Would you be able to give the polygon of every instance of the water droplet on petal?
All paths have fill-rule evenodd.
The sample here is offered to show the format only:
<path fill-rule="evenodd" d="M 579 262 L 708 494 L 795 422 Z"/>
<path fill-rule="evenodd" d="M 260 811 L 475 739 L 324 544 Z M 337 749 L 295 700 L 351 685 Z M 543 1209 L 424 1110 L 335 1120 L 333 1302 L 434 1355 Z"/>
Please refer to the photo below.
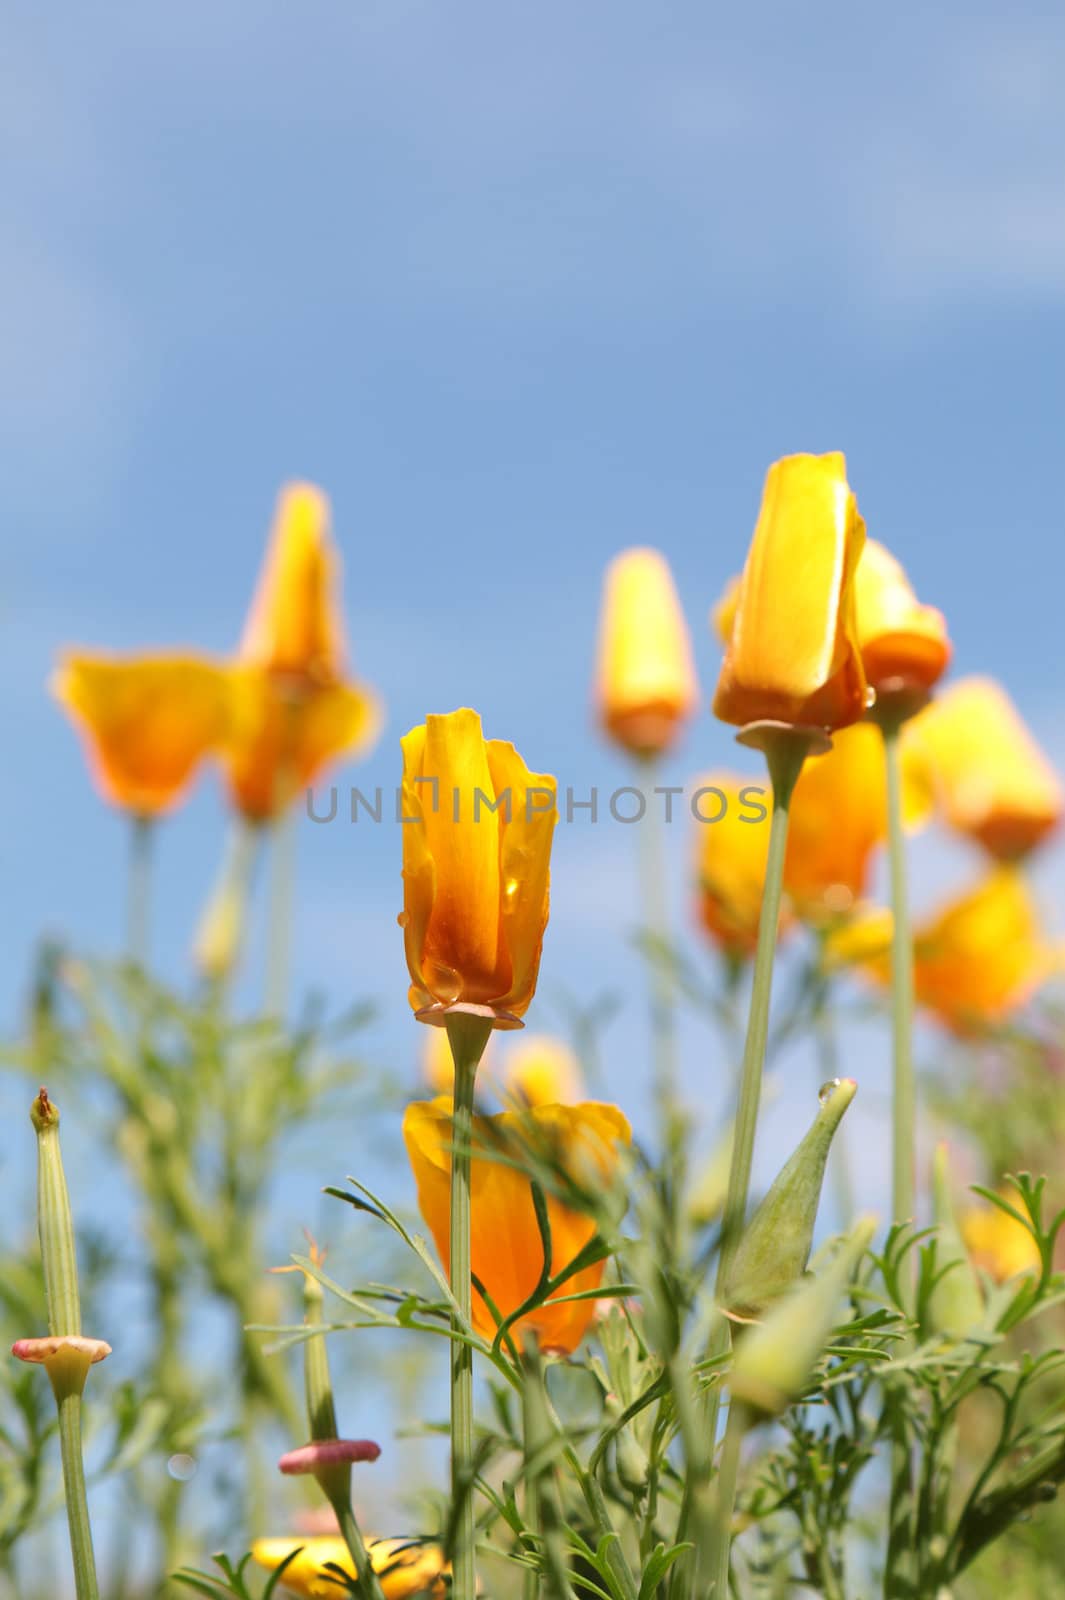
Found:
<path fill-rule="evenodd" d="M 865 692 L 865 705 L 866 709 L 870 709 L 875 705 L 877 697 L 875 688 L 871 685 L 867 685 Z"/>
<path fill-rule="evenodd" d="M 840 1085 L 842 1081 L 838 1076 L 824 1083 L 819 1090 L 818 1095 L 819 1104 L 823 1106 L 826 1105 L 831 1096 Z"/>

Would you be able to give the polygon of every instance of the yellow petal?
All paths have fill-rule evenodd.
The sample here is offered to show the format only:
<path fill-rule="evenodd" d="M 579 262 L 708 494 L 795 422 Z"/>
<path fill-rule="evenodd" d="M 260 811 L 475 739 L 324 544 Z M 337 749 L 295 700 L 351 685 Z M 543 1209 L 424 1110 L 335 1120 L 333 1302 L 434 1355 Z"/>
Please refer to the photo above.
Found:
<path fill-rule="evenodd" d="M 858 635 L 867 679 L 878 691 L 895 680 L 925 690 L 931 689 L 945 671 L 952 653 L 944 618 L 936 608 L 919 604 L 902 566 L 881 543 L 867 539 L 855 576 Z"/>
<path fill-rule="evenodd" d="M 223 670 L 202 656 L 179 654 L 156 654 L 125 658 L 71 653 L 63 657 L 51 687 L 82 733 L 93 776 L 104 798 L 136 815 L 156 816 L 172 808 L 183 798 L 203 758 L 220 744 L 228 710 Z"/>
<path fill-rule="evenodd" d="M 536 1287 L 543 1264 L 543 1249 L 528 1176 L 520 1167 L 541 1151 L 584 1188 L 606 1186 L 615 1168 L 619 1149 L 631 1139 L 629 1124 L 617 1107 L 587 1103 L 575 1106 L 541 1106 L 525 1112 L 475 1118 L 471 1180 L 471 1270 L 504 1317 L 516 1310 Z M 404 1137 L 417 1188 L 419 1206 L 446 1269 L 449 1261 L 450 1162 L 453 1139 L 450 1101 L 442 1099 L 409 1105 L 404 1118 Z M 545 1304 L 519 1320 L 517 1338 L 525 1326 L 536 1332 L 545 1348 L 571 1352 L 583 1337 L 594 1314 L 594 1300 Z M 594 1218 L 548 1193 L 547 1200 L 552 1242 L 552 1275 L 565 1269 L 594 1234 Z M 605 1267 L 600 1263 L 577 1274 L 559 1291 L 560 1296 L 598 1287 Z M 493 1338 L 497 1324 L 478 1293 L 474 1294 L 473 1324 L 486 1337 Z"/>
<path fill-rule="evenodd" d="M 298 683 L 257 668 L 236 667 L 228 675 L 230 716 L 222 758 L 234 807 L 251 821 L 262 822 L 278 815 L 334 761 L 367 751 L 377 738 L 382 720 L 381 704 L 367 687 L 346 682 Z"/>
<path fill-rule="evenodd" d="M 338 1536 L 319 1536 L 303 1539 L 293 1536 L 284 1538 L 265 1538 L 254 1541 L 251 1553 L 257 1564 L 269 1571 L 275 1571 L 294 1550 L 299 1551 L 282 1576 L 282 1587 L 289 1592 L 315 1600 L 334 1600 L 340 1592 L 336 1578 L 324 1569 L 331 1565 L 338 1568 L 354 1581 L 353 1563 L 345 1541 Z M 386 1600 L 414 1600 L 418 1597 L 442 1600 L 448 1590 L 444 1575 L 449 1571 L 439 1546 L 398 1539 L 380 1539 L 367 1537 L 365 1541 L 374 1571 L 379 1575 Z"/>
<path fill-rule="evenodd" d="M 818 921 L 847 912 L 865 895 L 875 851 L 887 837 L 886 769 L 882 737 L 878 728 L 865 722 L 838 732 L 828 753 L 807 759 L 796 783 L 789 812 L 789 831 L 784 883 L 798 912 L 807 920 Z M 912 828 L 927 819 L 928 789 L 913 777 L 910 762 L 902 762 L 903 814 L 906 825 Z"/>
<path fill-rule="evenodd" d="M 606 571 L 600 629 L 597 702 L 604 729 L 623 747 L 639 757 L 660 753 L 673 743 L 682 723 L 693 713 L 698 696 L 690 638 L 667 561 L 657 550 L 636 547 L 616 557 Z"/>
<path fill-rule="evenodd" d="M 1065 797 L 1060 780 L 1033 739 L 1004 690 L 990 678 L 972 677 L 956 681 L 904 728 L 903 748 L 916 768 L 923 770 L 950 827 L 977 840 L 994 857 L 1005 860 L 1023 857 L 1058 826 L 1065 811 Z"/>
<path fill-rule="evenodd" d="M 986 1202 L 966 1208 L 960 1219 L 960 1230 L 973 1264 L 988 1273 L 997 1282 L 1002 1283 L 1022 1273 L 1037 1273 L 1041 1267 L 1041 1257 L 1035 1241 L 1028 1228 L 998 1207 Z M 1004 1198 L 1016 1207 L 1018 1198 L 1016 1193 L 1005 1193 Z"/>
<path fill-rule="evenodd" d="M 695 828 L 695 873 L 699 899 L 698 908 L 701 921 L 715 942 L 729 955 L 742 959 L 753 955 L 757 942 L 770 829 L 767 787 L 764 780 L 715 771 L 700 777 L 693 793 L 699 819 Z M 785 906 L 781 926 L 783 933 L 790 919 Z"/>
<path fill-rule="evenodd" d="M 308 483 L 291 483 L 281 490 L 267 554 L 241 642 L 240 658 L 245 664 L 316 682 L 333 681 L 343 675 L 345 664 L 344 632 L 339 603 L 340 581 L 339 560 L 330 535 L 330 511 L 328 499 L 320 489 Z"/>
<path fill-rule="evenodd" d="M 487 755 L 495 794 L 511 792 L 510 812 L 501 814 L 500 850 L 501 919 L 502 935 L 510 961 L 510 985 L 496 1003 L 520 1017 L 526 1011 L 535 991 L 549 909 L 550 857 L 557 814 L 557 782 L 552 775 L 531 773 L 512 744 L 494 740 L 487 744 Z"/>
<path fill-rule="evenodd" d="M 431 1002 L 487 1005 L 522 1014 L 534 992 L 548 907 L 550 845 L 555 821 L 555 779 L 530 772 L 511 744 L 484 741 L 478 714 L 466 709 L 431 718 L 404 738 L 404 910 L 401 918 L 415 1010 Z"/>
<path fill-rule="evenodd" d="M 581 1091 L 581 1071 L 576 1055 L 563 1040 L 547 1035 L 525 1034 L 512 1043 L 507 1051 L 503 1081 L 504 1091 L 508 1098 L 520 1105 L 529 1106 L 572 1103 L 580 1099 Z"/>
<path fill-rule="evenodd" d="M 761 509 L 742 577 L 734 621 L 714 701 L 715 715 L 737 725 L 768 718 L 791 724 L 838 728 L 859 720 L 865 710 L 866 686 L 857 639 L 854 599 L 854 575 L 866 533 L 847 479 L 844 457 L 836 451 L 822 456 L 797 455 L 775 462 L 767 474 Z"/>

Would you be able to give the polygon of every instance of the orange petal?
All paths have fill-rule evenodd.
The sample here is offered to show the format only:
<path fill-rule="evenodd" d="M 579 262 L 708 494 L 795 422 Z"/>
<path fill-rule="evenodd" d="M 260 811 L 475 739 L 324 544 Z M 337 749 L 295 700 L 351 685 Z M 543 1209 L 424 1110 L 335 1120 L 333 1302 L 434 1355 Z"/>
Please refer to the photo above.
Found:
<path fill-rule="evenodd" d="M 329 500 L 321 490 L 308 483 L 291 483 L 281 490 L 269 545 L 241 643 L 240 658 L 245 664 L 317 682 L 339 679 L 345 668 L 344 632 L 339 603 L 340 581 L 339 559 L 331 537 Z"/>
<path fill-rule="evenodd" d="M 227 703 L 224 671 L 207 658 L 190 654 L 158 654 L 126 658 L 70 653 L 63 658 L 51 684 L 54 692 L 82 733 L 94 778 L 102 796 L 114 804 L 141 816 L 156 816 L 176 806 L 185 795 L 203 758 L 217 746 L 224 733 Z"/>
<path fill-rule="evenodd" d="M 857 638 L 854 599 L 854 575 L 866 533 L 847 479 L 844 456 L 836 451 L 822 456 L 797 455 L 775 462 L 767 474 L 762 505 L 743 574 L 734 621 L 714 701 L 714 713 L 729 723 L 743 724 L 762 719 L 835 728 L 857 721 L 865 710 L 866 686 Z"/>
<path fill-rule="evenodd" d="M 607 568 L 600 627 L 597 702 L 604 729 L 622 746 L 639 757 L 659 753 L 673 744 L 681 723 L 689 718 L 699 697 L 689 634 L 667 560 L 655 549 L 635 548 L 620 554 Z"/>

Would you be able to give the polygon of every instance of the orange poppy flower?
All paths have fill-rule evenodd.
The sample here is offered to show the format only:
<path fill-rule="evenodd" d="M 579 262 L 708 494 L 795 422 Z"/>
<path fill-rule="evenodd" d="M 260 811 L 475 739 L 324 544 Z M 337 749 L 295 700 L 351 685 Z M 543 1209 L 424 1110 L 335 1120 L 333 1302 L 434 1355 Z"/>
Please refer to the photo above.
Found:
<path fill-rule="evenodd" d="M 467 708 L 444 715 L 431 715 L 403 738 L 403 858 L 404 910 L 400 918 L 411 982 L 410 1002 L 417 1013 L 434 1006 L 433 1020 L 448 1006 L 459 1003 L 491 1007 L 502 1026 L 525 1013 L 535 991 L 544 932 L 548 916 L 550 851 L 556 814 L 554 777 L 531 773 L 511 743 L 484 739 L 478 714 Z"/>
<path fill-rule="evenodd" d="M 204 758 L 218 746 L 226 730 L 228 709 L 224 672 L 208 659 L 189 653 L 159 653 L 126 657 L 70 652 L 63 657 L 50 687 L 81 732 L 96 785 L 105 799 L 139 817 L 156 817 L 172 809 L 185 797 Z"/>
<path fill-rule="evenodd" d="M 725 722 L 742 725 L 762 720 L 835 729 L 857 721 L 866 709 L 866 685 L 857 635 L 853 582 L 866 531 L 847 481 L 844 455 L 836 451 L 822 456 L 794 455 L 773 463 L 767 475 L 761 508 L 733 610 L 727 596 L 720 625 L 729 627 L 729 638 L 712 709 Z"/>
<path fill-rule="evenodd" d="M 619 1150 L 632 1139 L 628 1121 L 615 1106 L 593 1103 L 574 1105 L 539 1105 L 527 1110 L 474 1118 L 471 1175 L 471 1271 L 504 1318 L 517 1310 L 537 1287 L 545 1254 L 526 1168 L 533 1156 L 570 1177 L 583 1188 L 603 1192 L 616 1172 Z M 449 1268 L 451 1153 L 454 1140 L 450 1101 L 442 1099 L 408 1105 L 402 1129 L 416 1183 L 420 1211 L 431 1231 L 446 1272 Z M 523 1328 L 535 1332 L 544 1348 L 570 1354 L 580 1343 L 596 1311 L 594 1298 L 548 1301 L 518 1320 L 513 1333 L 519 1344 Z M 553 1193 L 545 1194 L 553 1249 L 550 1270 L 553 1277 L 571 1264 L 596 1233 L 594 1217 Z M 604 1261 L 580 1270 L 564 1283 L 555 1299 L 598 1288 L 603 1278 Z M 476 1287 L 473 1297 L 473 1325 L 488 1339 L 494 1338 L 497 1322 Z"/>
<path fill-rule="evenodd" d="M 667 561 L 656 549 L 635 548 L 618 555 L 606 571 L 600 628 L 598 678 L 596 696 L 600 718 L 607 734 L 633 755 L 649 758 L 669 748 L 696 706 L 698 693 L 689 634 Z"/>

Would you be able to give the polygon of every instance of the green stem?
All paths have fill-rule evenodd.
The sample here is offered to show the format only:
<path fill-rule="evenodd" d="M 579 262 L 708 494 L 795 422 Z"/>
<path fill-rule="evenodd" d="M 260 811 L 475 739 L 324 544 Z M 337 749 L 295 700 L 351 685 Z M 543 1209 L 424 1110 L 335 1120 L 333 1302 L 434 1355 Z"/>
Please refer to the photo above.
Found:
<path fill-rule="evenodd" d="M 773 794 L 773 808 L 735 1124 L 716 1281 L 719 1294 L 728 1279 L 745 1223 L 768 1033 L 772 979 L 782 897 L 790 800 L 810 744 L 801 729 L 770 733 L 764 746 Z M 692 1529 L 695 1550 L 688 1564 L 690 1600 L 706 1600 L 705 1574 L 727 1565 L 729 1530 L 703 1514 Z M 701 1498 L 705 1501 L 705 1486 L 694 1482 L 690 1463 L 678 1536 L 683 1537 Z M 716 1385 L 709 1398 L 705 1428 L 711 1457 L 716 1439 L 722 1386 Z M 708 1359 L 720 1358 L 728 1352 L 730 1337 L 728 1321 L 721 1316 L 711 1340 Z"/>
<path fill-rule="evenodd" d="M 385 1600 L 381 1584 L 373 1565 L 349 1498 L 338 1497 L 331 1502 L 343 1537 L 351 1555 L 358 1581 L 358 1594 L 368 1600 Z"/>
<path fill-rule="evenodd" d="M 711 1593 L 715 1600 L 725 1600 L 728 1594 L 732 1520 L 734 1513 L 742 1443 L 745 1431 L 740 1409 L 734 1402 L 730 1408 L 717 1476 L 717 1492 L 714 1512 L 716 1532 L 715 1545 L 716 1562 L 713 1571 L 713 1583 Z"/>
<path fill-rule="evenodd" d="M 149 953 L 151 884 L 154 825 L 152 818 L 142 815 L 136 815 L 131 818 L 127 906 L 127 956 L 133 964 L 143 969 L 147 969 Z"/>
<path fill-rule="evenodd" d="M 460 1311 L 454 1322 L 455 1331 L 461 1331 L 460 1317 L 468 1327 L 472 1313 L 471 1259 L 470 1254 L 471 1168 L 475 1074 L 491 1032 L 491 1021 L 459 1012 L 448 1018 L 447 1028 L 454 1064 L 454 1077 L 449 1268 L 451 1290 Z M 454 1532 L 452 1600 L 476 1600 L 476 1571 L 473 1490 L 473 1351 L 465 1341 L 452 1341 L 451 1390 L 451 1471 Z"/>
<path fill-rule="evenodd" d="M 81 1422 L 81 1395 L 70 1391 L 58 1399 L 58 1418 L 63 1477 L 77 1600 L 98 1600 L 98 1589 L 82 1453 Z"/>
<path fill-rule="evenodd" d="M 648 813 L 640 823 L 641 891 L 645 924 L 655 943 L 650 962 L 650 1003 L 655 1069 L 655 1088 L 663 1145 L 672 1179 L 679 1133 L 677 1107 L 677 1052 L 674 1005 L 674 985 L 666 963 L 669 957 L 668 879 L 664 829 L 653 805 L 649 804 Z M 657 769 L 652 761 L 644 764 L 645 788 L 653 794 Z"/>
<path fill-rule="evenodd" d="M 830 1003 L 831 984 L 827 978 L 817 976 L 813 1010 L 813 1018 L 818 1050 L 818 1072 L 821 1080 L 830 1082 L 840 1077 L 840 1067 L 838 1042 Z M 840 1231 L 848 1231 L 855 1219 L 854 1190 L 846 1127 L 842 1122 L 836 1130 L 829 1159 L 836 1199 L 837 1224 Z"/>
<path fill-rule="evenodd" d="M 892 956 L 892 1003 L 894 1074 L 893 1095 L 893 1218 L 897 1223 L 913 1219 L 915 1212 L 915 1085 L 912 1046 L 912 1024 L 914 1000 L 914 969 L 912 940 L 909 919 L 899 757 L 899 723 L 886 720 L 882 723 L 887 779 L 890 878 L 893 919 Z"/>
<path fill-rule="evenodd" d="M 295 874 L 295 808 L 290 806 L 280 812 L 272 826 L 265 994 L 265 1007 L 267 1015 L 277 1018 L 283 1017 L 286 1008 L 289 977 Z"/>

